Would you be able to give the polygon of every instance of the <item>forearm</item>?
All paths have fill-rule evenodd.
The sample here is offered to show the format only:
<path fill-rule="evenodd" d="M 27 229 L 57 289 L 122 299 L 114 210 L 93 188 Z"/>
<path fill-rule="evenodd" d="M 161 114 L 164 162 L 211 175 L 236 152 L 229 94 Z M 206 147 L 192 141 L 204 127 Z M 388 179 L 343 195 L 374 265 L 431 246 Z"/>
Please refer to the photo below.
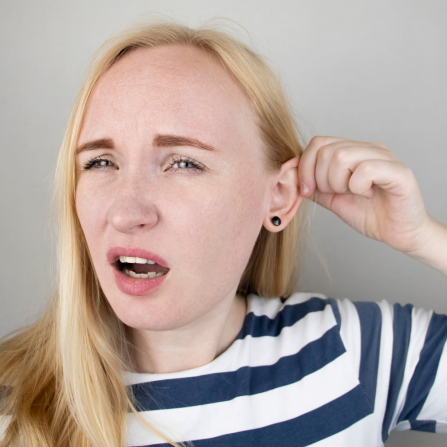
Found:
<path fill-rule="evenodd" d="M 407 255 L 436 269 L 447 276 L 447 225 L 431 218 L 432 232 L 432 236 L 428 242 L 424 246 L 424 247 L 417 252 L 413 253 L 407 253 Z"/>

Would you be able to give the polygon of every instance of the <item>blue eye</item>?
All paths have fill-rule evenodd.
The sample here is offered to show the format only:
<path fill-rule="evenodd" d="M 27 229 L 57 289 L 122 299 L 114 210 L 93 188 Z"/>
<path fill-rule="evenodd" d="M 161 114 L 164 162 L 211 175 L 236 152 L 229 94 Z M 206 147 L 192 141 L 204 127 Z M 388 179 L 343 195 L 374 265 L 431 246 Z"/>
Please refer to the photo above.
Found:
<path fill-rule="evenodd" d="M 113 166 L 114 164 L 109 160 L 98 157 L 97 158 L 93 158 L 89 160 L 83 165 L 83 169 L 86 170 L 93 168 L 96 169 L 100 169 L 109 166 L 106 164 L 111 163 Z"/>
<path fill-rule="evenodd" d="M 181 158 L 176 159 L 173 157 L 170 164 L 171 168 L 172 169 L 176 171 L 181 170 L 203 171 L 205 169 L 200 165 L 194 160 L 188 157 L 184 158 L 180 157 Z M 187 164 L 188 165 L 192 166 L 190 168 L 186 168 Z M 174 168 L 175 165 L 179 166 L 177 167 L 179 168 Z"/>
<path fill-rule="evenodd" d="M 178 171 L 204 171 L 204 168 L 197 162 L 189 157 L 181 157 L 177 158 L 173 157 L 170 164 L 171 170 Z M 89 160 L 83 165 L 83 170 L 96 169 L 101 169 L 114 166 L 116 165 L 109 160 L 100 157 L 96 157 Z"/>

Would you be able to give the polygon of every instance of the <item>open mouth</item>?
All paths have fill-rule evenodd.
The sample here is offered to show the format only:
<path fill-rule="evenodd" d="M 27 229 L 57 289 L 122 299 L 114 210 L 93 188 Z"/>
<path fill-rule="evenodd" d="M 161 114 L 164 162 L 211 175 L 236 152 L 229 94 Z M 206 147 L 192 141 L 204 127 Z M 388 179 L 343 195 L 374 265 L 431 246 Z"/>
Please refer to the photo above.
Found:
<path fill-rule="evenodd" d="M 122 262 L 119 258 L 114 264 L 115 268 L 130 277 L 135 278 L 142 278 L 142 279 L 158 277 L 166 275 L 170 269 L 162 266 L 156 263 L 142 263 Z"/>

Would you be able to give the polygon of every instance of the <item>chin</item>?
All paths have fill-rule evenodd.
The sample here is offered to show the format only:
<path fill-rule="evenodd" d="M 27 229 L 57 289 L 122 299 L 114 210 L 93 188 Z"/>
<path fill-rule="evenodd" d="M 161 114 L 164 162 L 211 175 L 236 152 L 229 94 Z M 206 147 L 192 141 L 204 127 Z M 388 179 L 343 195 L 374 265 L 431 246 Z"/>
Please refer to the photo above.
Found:
<path fill-rule="evenodd" d="M 193 315 L 189 317 L 179 310 L 173 311 L 176 307 L 168 304 L 168 300 L 160 297 L 160 301 L 154 297 L 141 297 L 131 296 L 126 299 L 125 302 L 121 301 L 116 305 L 110 303 L 119 320 L 131 328 L 152 331 L 160 331 L 173 330 L 179 328 L 192 321 L 194 319 Z"/>

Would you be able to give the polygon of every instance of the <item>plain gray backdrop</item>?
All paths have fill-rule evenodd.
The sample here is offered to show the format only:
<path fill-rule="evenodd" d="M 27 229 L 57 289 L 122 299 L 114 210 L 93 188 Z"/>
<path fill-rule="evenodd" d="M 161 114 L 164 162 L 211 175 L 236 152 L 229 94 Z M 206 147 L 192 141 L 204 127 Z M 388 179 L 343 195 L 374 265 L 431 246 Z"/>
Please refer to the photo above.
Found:
<path fill-rule="evenodd" d="M 428 213 L 443 222 L 447 222 L 447 154 L 445 136 L 447 117 L 447 2 L 443 0 L 171 0 L 116 0 L 36 1 L 0 0 L 0 152 L 0 232 L 0 295 L 2 310 L 0 317 L 0 335 L 34 321 L 40 315 L 53 283 L 55 250 L 49 218 L 49 203 L 57 155 L 71 108 L 92 54 L 110 34 L 154 12 L 160 12 L 193 26 L 216 15 L 231 18 L 243 26 L 251 37 L 251 43 L 276 69 L 292 102 L 307 143 L 315 135 L 328 135 L 370 142 L 383 141 L 413 171 L 420 187 Z M 296 290 L 318 292 L 337 298 L 369 301 L 385 300 L 434 309 L 438 313 L 447 313 L 447 277 L 437 271 L 356 232 L 327 210 L 315 205 L 311 220 L 310 243 L 306 249 L 303 277 Z M 415 432 L 393 432 L 386 445 L 412 447 L 423 445 L 442 446 L 447 445 L 447 436 Z M 250 44 L 249 36 L 241 31 L 240 36 Z"/>

